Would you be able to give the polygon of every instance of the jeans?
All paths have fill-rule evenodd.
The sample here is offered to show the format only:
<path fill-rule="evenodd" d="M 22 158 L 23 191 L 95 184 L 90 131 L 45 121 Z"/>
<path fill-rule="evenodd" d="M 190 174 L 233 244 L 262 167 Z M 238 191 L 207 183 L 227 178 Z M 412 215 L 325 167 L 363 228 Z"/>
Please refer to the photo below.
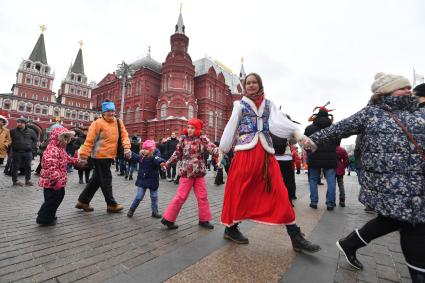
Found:
<path fill-rule="evenodd" d="M 132 176 L 135 169 L 136 171 L 137 169 L 137 163 L 132 162 L 128 162 L 127 170 L 126 172 L 126 176 Z"/>
<path fill-rule="evenodd" d="M 44 194 L 44 202 L 41 207 L 38 213 L 38 215 L 36 221 L 39 224 L 48 224 L 52 223 L 55 219 L 56 215 L 56 212 L 64 197 L 65 193 L 65 189 L 63 188 L 58 190 L 54 190 L 49 188 L 44 188 L 43 192 Z"/>
<path fill-rule="evenodd" d="M 116 205 L 117 203 L 114 198 L 112 192 L 112 174 L 110 169 L 112 161 L 112 159 L 97 159 L 93 158 L 92 160 L 94 168 L 93 174 L 88 183 L 83 191 L 80 195 L 78 200 L 82 203 L 89 204 L 93 197 L 96 192 L 100 187 L 104 196 L 107 205 Z"/>
<path fill-rule="evenodd" d="M 335 206 L 336 183 L 336 169 L 323 169 L 325 178 L 327 183 L 326 204 L 329 208 Z M 320 174 L 321 168 L 310 168 L 310 200 L 311 204 L 317 205 L 319 200 L 318 191 L 318 182 L 320 178 Z"/>
<path fill-rule="evenodd" d="M 21 167 L 23 167 L 25 171 L 25 180 L 26 182 L 30 180 L 31 178 L 31 168 L 32 156 L 32 152 L 13 152 L 12 167 L 12 180 L 14 183 L 17 182 L 18 178 L 18 171 L 19 171 Z"/>
<path fill-rule="evenodd" d="M 149 188 L 137 187 L 137 193 L 135 198 L 132 203 L 131 208 L 131 209 L 135 210 L 143 199 L 147 190 L 149 189 L 150 190 L 151 206 L 152 212 L 157 213 L 158 213 L 158 189 L 154 190 L 153 190 Z"/>

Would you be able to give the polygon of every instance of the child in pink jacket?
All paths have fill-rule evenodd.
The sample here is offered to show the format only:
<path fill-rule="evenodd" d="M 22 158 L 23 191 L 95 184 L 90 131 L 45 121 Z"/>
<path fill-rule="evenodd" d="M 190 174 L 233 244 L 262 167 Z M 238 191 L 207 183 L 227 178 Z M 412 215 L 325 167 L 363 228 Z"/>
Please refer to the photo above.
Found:
<path fill-rule="evenodd" d="M 161 221 L 169 229 L 177 229 L 178 227 L 175 222 L 182 206 L 187 199 L 193 186 L 194 192 L 198 202 L 199 226 L 209 229 L 213 229 L 215 227 L 210 223 L 211 215 L 205 180 L 206 170 L 204 159 L 205 152 L 209 152 L 214 157 L 218 157 L 218 148 L 206 137 L 201 135 L 201 131 L 203 127 L 203 122 L 196 118 L 188 121 L 188 127 L 184 130 L 185 137 L 177 144 L 175 152 L 166 163 L 167 168 L 171 163 L 175 163 L 180 160 L 182 162 L 179 170 L 180 180 L 176 195 L 168 206 Z"/>
<path fill-rule="evenodd" d="M 67 182 L 67 163 L 75 164 L 78 160 L 70 157 L 65 150 L 66 145 L 69 143 L 74 135 L 74 132 L 62 127 L 58 127 L 51 132 L 48 145 L 44 152 L 41 164 L 42 168 L 39 180 L 39 186 L 44 188 L 44 202 L 39 210 L 36 222 L 43 226 L 51 226 L 56 224 L 56 212 L 64 197 L 65 193 L 64 188 Z"/>

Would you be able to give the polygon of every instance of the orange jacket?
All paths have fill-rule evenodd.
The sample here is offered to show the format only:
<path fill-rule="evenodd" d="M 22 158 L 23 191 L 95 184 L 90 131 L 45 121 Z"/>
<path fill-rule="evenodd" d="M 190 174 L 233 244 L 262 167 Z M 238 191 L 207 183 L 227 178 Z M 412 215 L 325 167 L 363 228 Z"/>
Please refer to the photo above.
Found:
<path fill-rule="evenodd" d="M 81 151 L 80 152 L 80 157 L 85 158 L 89 157 L 103 159 L 111 158 L 115 158 L 117 154 L 118 132 L 117 120 L 114 117 L 114 121 L 108 122 L 104 118 L 99 118 L 90 125 L 86 139 Z M 128 134 L 122 121 L 120 119 L 121 131 L 122 145 L 124 149 L 130 149 L 131 145 L 128 136 Z"/>

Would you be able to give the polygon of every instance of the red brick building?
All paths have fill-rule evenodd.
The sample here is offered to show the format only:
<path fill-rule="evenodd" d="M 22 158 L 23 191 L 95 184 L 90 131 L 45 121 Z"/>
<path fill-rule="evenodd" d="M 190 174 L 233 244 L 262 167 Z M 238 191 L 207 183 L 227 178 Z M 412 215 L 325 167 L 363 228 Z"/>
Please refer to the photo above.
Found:
<path fill-rule="evenodd" d="M 124 122 L 129 133 L 138 135 L 145 139 L 156 139 L 168 136 L 173 132 L 180 133 L 187 124 L 187 120 L 194 117 L 202 119 L 205 125 L 204 132 L 213 140 L 219 140 L 232 111 L 233 101 L 241 99 L 242 87 L 239 80 L 245 77 L 245 73 L 242 66 L 239 76 L 235 75 L 221 63 L 208 57 L 203 58 L 193 62 L 188 52 L 189 39 L 185 33 L 185 28 L 181 12 L 175 27 L 175 31 L 170 38 L 171 50 L 162 64 L 153 59 L 150 53 L 145 57 L 130 64 L 135 71 L 126 90 L 124 106 Z M 112 73 L 106 75 L 92 92 L 92 98 L 94 105 L 94 109 L 100 110 L 102 101 L 108 99 L 114 101 L 117 109 L 120 109 L 121 101 L 121 85 L 116 75 Z"/>
<path fill-rule="evenodd" d="M 69 128 L 87 128 L 96 115 L 96 111 L 92 111 L 91 95 L 91 91 L 94 85 L 89 85 L 86 77 L 84 73 L 84 67 L 81 47 L 79 50 L 75 62 L 71 67 L 66 78 L 62 83 L 58 98 L 53 90 L 53 83 L 55 76 L 50 65 L 48 64 L 47 59 L 44 38 L 44 33 L 45 27 L 42 25 L 42 31 L 28 59 L 22 61 L 16 73 L 16 82 L 13 84 L 11 93 L 0 93 L 0 109 L 2 113 L 9 117 L 9 128 L 14 128 L 16 125 L 16 120 L 21 117 L 27 118 L 30 122 L 30 127 L 37 131 L 41 138 L 42 130 L 50 126 L 57 119 L 61 119 L 63 125 Z"/>

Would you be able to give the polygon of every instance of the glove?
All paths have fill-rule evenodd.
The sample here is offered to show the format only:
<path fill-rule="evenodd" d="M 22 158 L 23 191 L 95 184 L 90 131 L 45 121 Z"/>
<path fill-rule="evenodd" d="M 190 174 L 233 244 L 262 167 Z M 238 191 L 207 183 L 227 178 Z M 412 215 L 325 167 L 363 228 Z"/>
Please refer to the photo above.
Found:
<path fill-rule="evenodd" d="M 79 159 L 75 162 L 74 167 L 77 170 L 84 170 L 88 169 L 89 166 L 88 161 L 87 159 L 81 158 Z"/>
<path fill-rule="evenodd" d="M 132 153 L 131 155 L 131 150 L 129 149 L 125 149 L 124 152 L 124 158 L 128 160 L 131 159 Z"/>
<path fill-rule="evenodd" d="M 55 185 L 53 186 L 53 190 L 57 191 L 58 190 L 64 187 L 64 183 L 63 185 L 62 181 L 57 181 Z"/>
<path fill-rule="evenodd" d="M 161 164 L 160 162 L 161 169 L 162 171 L 166 171 L 167 168 L 166 163 L 162 162 Z"/>
<path fill-rule="evenodd" d="M 300 169 L 297 169 L 296 174 L 300 175 L 298 174 L 300 174 Z"/>

